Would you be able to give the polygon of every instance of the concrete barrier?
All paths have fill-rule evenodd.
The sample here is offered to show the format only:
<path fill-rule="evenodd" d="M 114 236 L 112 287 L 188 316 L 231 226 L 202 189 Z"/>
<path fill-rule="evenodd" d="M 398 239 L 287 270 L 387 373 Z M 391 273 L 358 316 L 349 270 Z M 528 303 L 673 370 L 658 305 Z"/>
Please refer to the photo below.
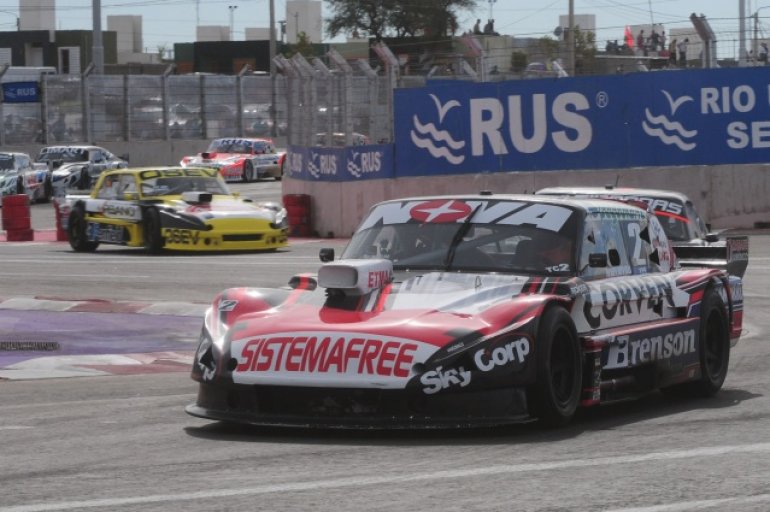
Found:
<path fill-rule="evenodd" d="M 621 169 L 594 171 L 566 171 L 520 172 L 371 180 L 356 182 L 312 182 L 284 178 L 282 194 L 308 194 L 312 196 L 314 229 L 321 237 L 333 236 L 344 237 L 351 235 L 366 212 L 372 205 L 380 201 L 411 196 L 474 193 L 485 189 L 497 193 L 531 193 L 541 188 L 553 186 L 603 186 L 610 183 L 625 187 L 653 188 L 677 191 L 686 194 L 693 202 L 700 213 L 714 229 L 751 228 L 757 223 L 770 222 L 770 165 L 746 165 L 692 166 Z"/>

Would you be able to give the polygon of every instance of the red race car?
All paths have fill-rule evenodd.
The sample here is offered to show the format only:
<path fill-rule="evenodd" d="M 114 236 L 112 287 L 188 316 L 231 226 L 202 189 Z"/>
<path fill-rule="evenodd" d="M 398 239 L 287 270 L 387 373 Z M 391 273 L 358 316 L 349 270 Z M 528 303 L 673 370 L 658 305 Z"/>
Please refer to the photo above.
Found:
<path fill-rule="evenodd" d="M 206 151 L 196 155 L 183 157 L 180 163 L 183 167 L 205 167 L 218 169 L 226 181 L 236 181 L 249 182 L 267 177 L 271 177 L 278 181 L 282 179 L 286 151 L 277 151 L 271 139 L 261 138 L 220 138 L 212 141 Z"/>
<path fill-rule="evenodd" d="M 322 250 L 319 272 L 295 275 L 284 288 L 233 287 L 220 293 L 207 311 L 191 374 L 199 384 L 197 402 L 186 407 L 189 414 L 216 420 L 264 425 L 369 428 L 452 427 L 499 424 L 537 419 L 547 426 L 566 425 L 578 409 L 640 396 L 656 389 L 691 396 L 712 396 L 719 391 L 727 373 L 731 348 L 738 342 L 743 327 L 742 279 L 721 268 L 680 267 L 658 218 L 644 209 L 618 201 L 522 195 L 467 195 L 399 199 L 376 204 L 355 232 L 341 258 L 335 262 L 332 249 Z"/>

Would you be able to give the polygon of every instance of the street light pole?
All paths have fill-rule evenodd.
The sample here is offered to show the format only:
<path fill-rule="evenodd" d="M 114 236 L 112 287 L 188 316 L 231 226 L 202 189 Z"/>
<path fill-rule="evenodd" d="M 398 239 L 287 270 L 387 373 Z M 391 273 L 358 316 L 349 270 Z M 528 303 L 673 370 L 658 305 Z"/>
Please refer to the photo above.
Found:
<path fill-rule="evenodd" d="M 234 39 L 234 11 L 239 7 L 236 5 L 229 5 L 228 7 L 230 15 L 230 40 L 233 41 Z"/>
<path fill-rule="evenodd" d="M 271 131 L 271 137 L 277 136 L 277 124 L 276 103 L 277 99 L 276 82 L 276 66 L 274 61 L 276 54 L 276 42 L 275 19 L 275 7 L 274 0 L 269 0 L 269 19 L 270 23 L 269 28 L 270 32 L 269 47 L 269 66 L 271 81 L 271 102 L 270 109 Z"/>

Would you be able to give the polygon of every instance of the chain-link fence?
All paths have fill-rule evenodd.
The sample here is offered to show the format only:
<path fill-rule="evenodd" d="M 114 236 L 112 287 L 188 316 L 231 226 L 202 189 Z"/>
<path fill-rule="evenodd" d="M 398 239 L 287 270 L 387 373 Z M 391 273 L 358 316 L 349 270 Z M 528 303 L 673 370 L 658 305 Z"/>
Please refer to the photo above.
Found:
<path fill-rule="evenodd" d="M 32 103 L 2 103 L 3 127 L 0 133 L 0 144 L 68 144 L 95 141 L 105 142 L 186 139 L 207 139 L 238 136 L 277 137 L 288 143 L 303 145 L 350 145 L 390 140 L 392 132 L 390 102 L 393 87 L 388 77 L 331 71 L 306 76 L 277 74 L 273 79 L 269 76 L 191 75 L 92 75 L 88 76 L 46 75 L 41 78 L 41 101 Z M 270 111 L 275 102 L 275 112 Z"/>

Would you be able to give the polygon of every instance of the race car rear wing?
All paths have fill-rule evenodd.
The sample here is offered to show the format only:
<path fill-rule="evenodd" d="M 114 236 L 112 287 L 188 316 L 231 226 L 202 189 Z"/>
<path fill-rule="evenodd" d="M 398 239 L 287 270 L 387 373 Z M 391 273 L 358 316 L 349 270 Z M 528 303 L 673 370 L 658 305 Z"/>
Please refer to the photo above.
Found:
<path fill-rule="evenodd" d="M 678 245 L 673 247 L 680 265 L 686 267 L 704 267 L 725 269 L 729 274 L 738 276 L 742 278 L 748 265 L 749 243 L 747 236 L 729 236 L 706 245 Z"/>

